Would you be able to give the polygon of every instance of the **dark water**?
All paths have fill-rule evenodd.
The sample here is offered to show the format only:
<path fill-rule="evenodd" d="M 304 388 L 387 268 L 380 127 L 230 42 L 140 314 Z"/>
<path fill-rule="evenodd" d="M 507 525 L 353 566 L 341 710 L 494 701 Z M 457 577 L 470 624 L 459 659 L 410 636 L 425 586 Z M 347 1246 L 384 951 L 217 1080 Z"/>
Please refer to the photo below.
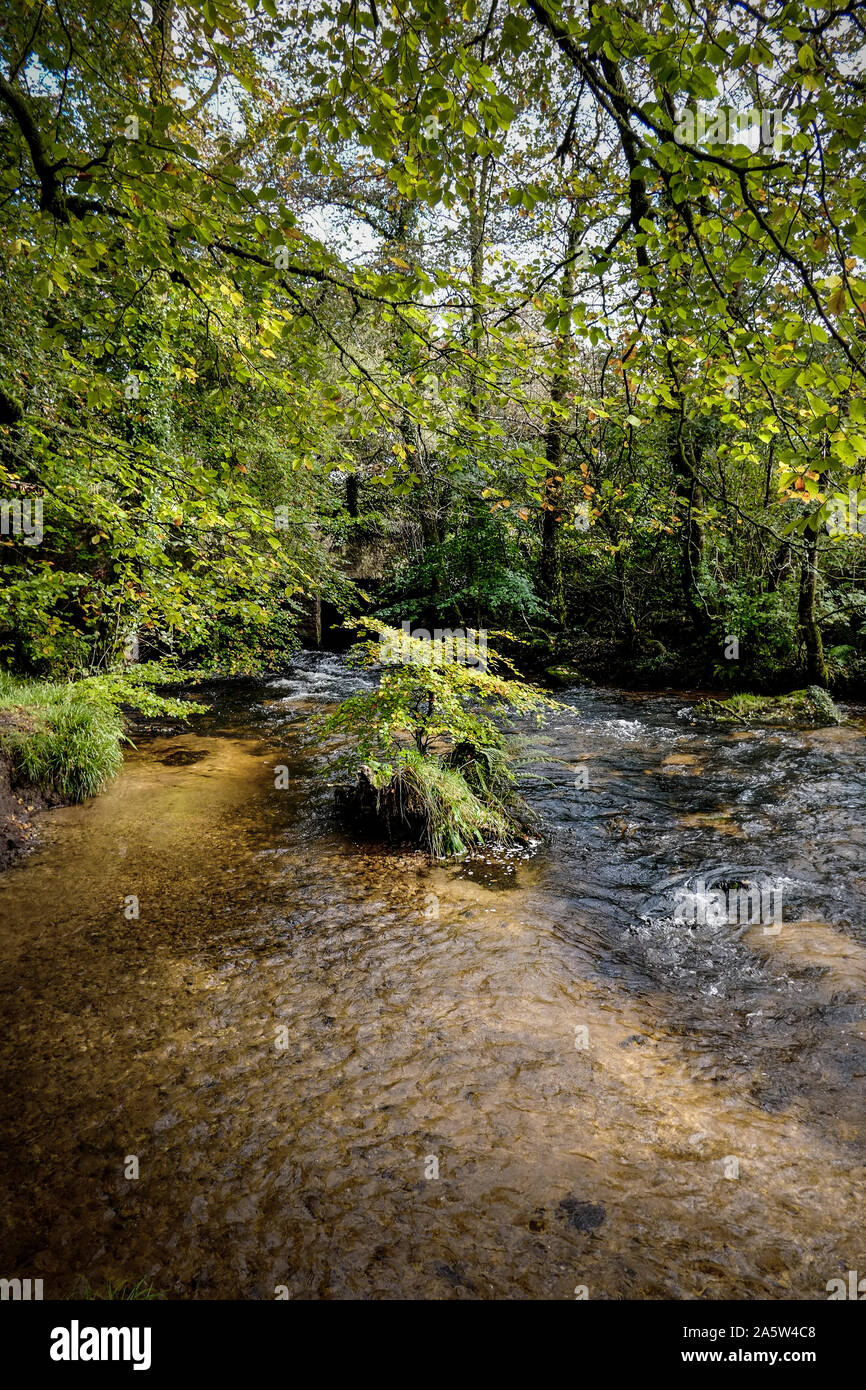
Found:
<path fill-rule="evenodd" d="M 530 856 L 493 854 L 452 866 L 352 842 L 332 826 L 318 751 L 299 743 L 309 715 L 357 683 L 335 656 L 302 655 L 292 676 L 224 700 L 189 733 L 143 740 L 106 796 L 44 816 L 45 847 L 0 879 L 0 996 L 3 1062 L 0 1275 L 43 1277 L 46 1298 L 144 1277 L 169 1297 L 306 1298 L 572 1298 L 580 1286 L 593 1298 L 824 1298 L 827 1280 L 866 1267 L 862 1218 L 866 1153 L 866 744 L 862 726 L 808 733 L 711 730 L 688 717 L 692 697 L 574 690 L 544 728 L 519 729 L 525 791 L 553 826 L 553 839 Z M 768 882 L 780 891 L 784 922 L 683 923 L 673 904 L 702 902 L 714 888 Z M 277 765 L 289 768 L 289 788 L 275 788 Z"/>

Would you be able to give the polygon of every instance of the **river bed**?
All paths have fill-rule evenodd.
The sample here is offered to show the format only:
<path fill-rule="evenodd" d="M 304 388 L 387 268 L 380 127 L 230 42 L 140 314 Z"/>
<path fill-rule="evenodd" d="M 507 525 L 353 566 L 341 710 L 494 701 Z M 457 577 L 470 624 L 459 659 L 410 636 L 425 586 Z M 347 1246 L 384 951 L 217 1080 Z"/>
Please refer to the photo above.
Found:
<path fill-rule="evenodd" d="M 822 1299 L 829 1280 L 866 1267 L 862 1214 L 866 1180 L 866 724 L 807 732 L 718 729 L 689 717 L 696 695 L 573 688 L 560 697 L 569 708 L 517 728 L 524 792 L 550 825 L 550 838 L 531 850 L 436 866 L 422 855 L 356 843 L 333 823 L 320 750 L 302 745 L 309 717 L 358 685 L 340 656 L 305 652 L 289 674 L 223 696 L 186 731 L 139 739 L 115 784 L 100 798 L 42 816 L 43 846 L 0 878 L 0 997 L 3 1061 L 0 1274 L 43 1279 L 46 1299 L 143 1278 L 168 1298 Z M 672 905 L 762 881 L 781 892 L 782 924 L 683 922 Z"/>

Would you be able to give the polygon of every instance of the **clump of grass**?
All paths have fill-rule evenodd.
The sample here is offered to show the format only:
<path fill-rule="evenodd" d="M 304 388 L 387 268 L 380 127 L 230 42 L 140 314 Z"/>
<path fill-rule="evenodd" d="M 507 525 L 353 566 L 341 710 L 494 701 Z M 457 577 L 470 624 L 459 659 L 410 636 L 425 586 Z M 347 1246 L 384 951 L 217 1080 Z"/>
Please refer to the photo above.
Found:
<path fill-rule="evenodd" d="M 81 1292 L 76 1296 L 89 1301 L 162 1301 L 166 1296 L 161 1292 L 156 1290 L 151 1282 L 143 1278 L 132 1284 L 125 1282 L 113 1284 L 110 1280 L 96 1289 L 85 1283 Z"/>
<path fill-rule="evenodd" d="M 111 780 L 122 762 L 121 741 L 124 735 L 123 718 L 108 700 L 80 684 L 22 681 L 0 674 L 0 744 L 21 779 L 47 792 L 59 794 L 66 801 L 77 802 L 98 792 Z"/>
<path fill-rule="evenodd" d="M 72 683 L 24 680 L 0 671 L 0 748 L 10 759 L 18 778 L 69 802 L 78 802 L 101 791 L 119 770 L 123 760 L 121 744 L 127 741 L 121 706 L 132 707 L 147 715 L 163 715 L 186 719 L 191 712 L 200 712 L 208 706 L 157 694 L 151 687 L 178 679 L 179 672 L 157 663 L 146 663 L 126 671 L 107 672 Z"/>
<path fill-rule="evenodd" d="M 353 797 L 357 807 L 379 819 L 391 840 L 409 839 L 421 844 L 436 858 L 462 856 L 470 849 L 491 840 L 511 840 L 518 828 L 505 802 L 476 792 L 459 769 L 435 758 L 423 756 L 413 749 L 404 749 L 388 764 L 362 767 Z"/>

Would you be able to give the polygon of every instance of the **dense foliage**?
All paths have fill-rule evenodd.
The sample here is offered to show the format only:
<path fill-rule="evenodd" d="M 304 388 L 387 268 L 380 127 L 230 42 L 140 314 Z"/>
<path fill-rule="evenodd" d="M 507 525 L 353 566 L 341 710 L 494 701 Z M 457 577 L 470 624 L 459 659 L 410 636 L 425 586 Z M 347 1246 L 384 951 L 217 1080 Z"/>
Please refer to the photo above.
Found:
<path fill-rule="evenodd" d="M 581 669 L 643 680 L 702 678 L 734 685 L 808 681 L 861 690 L 866 657 L 862 560 L 866 442 L 866 235 L 864 22 L 855 8 L 782 3 L 572 3 L 568 0 L 152 0 L 16 0 L 0 33 L 0 230 L 5 268 L 0 325 L 0 498 L 5 499 L 0 596 L 0 661 L 21 675 L 62 678 L 113 669 L 137 655 L 179 658 L 234 671 L 281 664 L 320 603 L 342 615 L 364 606 L 395 621 L 509 626 L 542 664 L 571 657 Z M 38 535 L 11 508 L 42 506 Z"/>

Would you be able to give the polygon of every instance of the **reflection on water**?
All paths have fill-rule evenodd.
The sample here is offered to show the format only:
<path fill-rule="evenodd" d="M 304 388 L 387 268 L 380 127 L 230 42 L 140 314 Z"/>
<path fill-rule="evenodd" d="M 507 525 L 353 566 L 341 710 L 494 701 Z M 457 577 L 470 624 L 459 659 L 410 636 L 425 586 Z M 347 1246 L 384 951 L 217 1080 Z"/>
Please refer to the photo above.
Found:
<path fill-rule="evenodd" d="M 142 741 L 105 797 L 43 816 L 46 846 L 0 879 L 0 973 L 4 1059 L 1 1273 L 44 1278 L 46 1297 L 71 1294 L 78 1284 L 147 1278 L 171 1297 L 290 1297 L 569 1298 L 584 1284 L 591 1298 L 822 1298 L 829 1279 L 866 1266 L 861 1220 L 866 1152 L 866 875 L 862 867 L 866 743 L 860 730 L 720 732 L 689 720 L 690 698 L 576 690 L 543 728 L 519 728 L 526 792 L 554 828 L 551 842 L 532 857 L 485 855 L 457 866 L 433 866 L 421 856 L 353 844 L 328 821 L 329 789 L 316 774 L 322 751 L 300 746 L 309 713 L 358 685 L 339 657 L 305 654 L 289 677 L 227 696 L 188 733 Z M 684 926 L 670 911 L 676 889 L 696 883 L 734 885 L 756 877 L 784 884 L 784 928 L 772 935 L 759 923 Z M 290 767 L 289 789 L 274 787 L 277 764 Z M 134 1154 L 140 1177 L 123 1176 Z"/>

